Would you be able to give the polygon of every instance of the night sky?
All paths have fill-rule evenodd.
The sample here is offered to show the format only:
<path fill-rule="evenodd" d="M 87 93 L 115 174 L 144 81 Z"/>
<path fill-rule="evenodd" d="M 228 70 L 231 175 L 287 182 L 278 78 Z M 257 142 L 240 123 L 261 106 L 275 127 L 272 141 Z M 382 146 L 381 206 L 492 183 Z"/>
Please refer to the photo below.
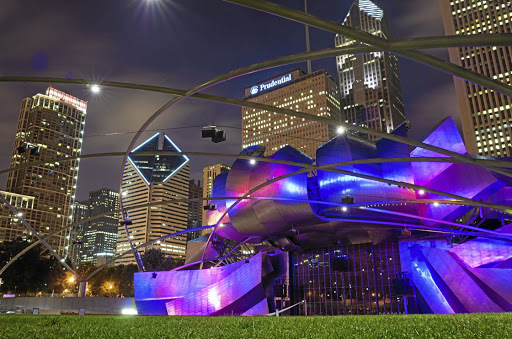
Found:
<path fill-rule="evenodd" d="M 67 77 L 130 82 L 187 89 L 225 72 L 268 59 L 304 51 L 304 27 L 299 24 L 219 0 L 90 0 L 86 1 L 44 0 L 3 0 L 0 10 L 0 75 Z M 53 84 L 56 88 L 89 101 L 82 154 L 115 151 L 125 151 L 133 135 L 140 125 L 172 96 L 139 91 L 103 88 L 101 95 L 92 95 L 84 86 Z M 149 130 L 164 130 L 183 151 L 205 151 L 238 154 L 241 147 L 241 108 L 192 99 L 188 99 L 169 110 L 152 125 Z M 400 60 L 400 69 L 406 115 L 412 124 L 411 137 L 420 140 L 441 119 L 449 115 L 459 120 L 452 77 L 408 60 Z M 438 0 L 380 0 L 390 21 L 394 39 L 444 34 Z M 1 120 L 0 125 L 0 168 L 8 168 L 21 100 L 25 97 L 44 92 L 48 84 L 0 83 Z M 84 200 L 90 190 L 104 187 L 117 188 L 122 157 L 82 160 L 79 174 L 77 200 Z M 242 99 L 246 87 L 296 66 L 306 69 L 303 63 L 248 75 L 204 92 Z M 341 0 L 309 0 L 309 13 L 341 23 L 353 1 Z M 233 126 L 226 129 L 228 141 L 218 144 L 200 138 L 201 126 L 210 124 Z M 334 34 L 311 29 L 311 46 L 313 50 L 334 47 Z M 203 166 L 220 162 L 231 163 L 229 159 L 191 157 L 191 178 L 201 179 Z M 313 62 L 313 70 L 324 68 L 337 80 L 334 57 Z M 299 9 L 303 6 L 303 0 L 275 0 L 276 3 Z M 447 60 L 447 51 L 429 51 Z M 141 141 L 156 132 L 146 132 Z M 5 187 L 5 175 L 1 181 L 1 188 Z"/>

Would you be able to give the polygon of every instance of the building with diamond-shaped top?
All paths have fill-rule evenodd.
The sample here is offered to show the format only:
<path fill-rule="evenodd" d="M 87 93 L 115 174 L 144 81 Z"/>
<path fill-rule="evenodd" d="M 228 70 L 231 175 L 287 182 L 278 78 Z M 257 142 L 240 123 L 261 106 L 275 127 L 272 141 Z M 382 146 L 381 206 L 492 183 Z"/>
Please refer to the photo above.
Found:
<path fill-rule="evenodd" d="M 123 177 L 123 190 L 122 194 L 123 204 L 131 223 L 128 227 L 131 241 L 135 247 L 163 236 L 187 229 L 187 220 L 188 206 L 187 202 L 169 204 L 157 203 L 172 200 L 188 199 L 189 189 L 189 176 L 190 168 L 189 159 L 183 155 L 169 155 L 164 152 L 177 152 L 181 151 L 167 135 L 157 133 L 133 150 L 126 165 Z M 174 258 L 181 258 L 185 256 L 186 242 L 186 235 L 167 239 L 158 242 L 151 246 L 139 250 L 141 256 L 148 248 L 159 248 L 166 256 L 170 255 Z M 136 262 L 130 251 L 129 239 L 125 231 L 125 226 L 121 225 L 118 231 L 117 254 L 129 252 L 126 256 L 116 260 L 116 264 L 131 264 Z"/>

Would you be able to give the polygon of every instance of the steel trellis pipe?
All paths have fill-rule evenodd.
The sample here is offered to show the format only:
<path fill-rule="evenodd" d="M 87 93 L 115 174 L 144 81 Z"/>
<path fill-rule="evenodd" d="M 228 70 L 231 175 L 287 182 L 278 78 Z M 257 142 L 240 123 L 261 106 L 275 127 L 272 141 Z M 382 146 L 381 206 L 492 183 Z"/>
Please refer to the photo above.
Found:
<path fill-rule="evenodd" d="M 380 158 L 355 160 L 326 165 L 322 168 L 314 165 L 308 165 L 311 170 L 321 170 L 338 172 L 330 167 L 339 167 L 349 165 L 368 163 L 393 162 L 442 162 L 455 163 L 460 161 L 450 158 L 424 158 L 420 157 L 416 158 L 402 157 L 404 158 Z M 197 155 L 222 156 L 241 159 L 251 159 L 253 157 L 236 155 L 198 152 L 159 152 L 157 154 L 172 155 Z M 258 161 L 277 163 L 301 167 L 307 164 L 264 158 L 258 158 Z M 82 155 L 81 158 L 92 158 L 98 156 L 120 156 L 124 154 L 123 152 L 114 152 L 112 153 L 105 153 Z M 47 161 L 38 163 L 26 164 L 10 169 L 1 170 L 0 174 L 22 168 L 53 162 L 54 161 Z M 109 213 L 105 213 L 73 224 L 60 230 L 68 229 L 75 226 L 95 219 L 105 215 L 109 215 L 113 213 L 118 213 L 119 211 Z M 24 250 L 19 253 L 13 260 L 15 260 L 35 245 L 40 241 L 34 243 Z M 482 202 L 477 201 L 470 202 L 465 202 L 466 205 L 482 206 Z M 494 160 L 478 160 L 478 162 L 483 162 L 485 168 L 487 163 L 497 162 Z M 55 162 L 59 162 L 73 159 L 78 157 L 70 157 L 68 158 L 56 159 Z M 140 205 L 141 206 L 152 206 L 161 205 L 160 201 L 155 203 L 145 204 Z M 140 154 L 147 155 L 154 155 L 158 152 L 141 152 Z M 489 207 L 499 209 L 500 206 L 493 205 L 484 207 Z M 45 239 L 61 231 L 57 231 L 49 234 Z M 501 165 L 512 165 L 508 162 L 500 162 Z M 140 206 L 130 206 L 127 210 Z M 0 272 L 0 275 L 6 268 L 5 266 Z M 220 199 L 218 198 L 210 198 L 209 200 Z M 429 190 L 426 188 L 422 187 L 423 190 Z M 183 202 L 191 200 L 184 199 Z M 447 203 L 443 199 L 441 202 Z M 461 204 L 459 201 L 457 204 Z"/>
<path fill-rule="evenodd" d="M 184 202 L 207 200 L 230 200 L 239 198 L 241 197 L 210 197 L 208 198 L 178 199 L 158 202 L 139 204 L 128 207 L 128 209 L 153 206 L 158 206 Z M 120 209 L 115 211 L 103 213 L 83 220 L 55 231 L 43 238 L 45 240 L 60 232 L 80 224 L 88 222 L 109 215 L 120 212 Z M 21 256 L 32 248 L 39 244 L 42 240 L 38 240 L 20 252 L 7 263 L 0 271 L 0 275 L 15 261 Z M 415 200 L 407 201 L 407 203 L 428 203 L 437 202 L 453 204 L 462 204 L 459 202 L 440 200 L 433 200 L 423 199 L 419 201 Z M 302 201 L 303 202 L 341 206 L 345 206 L 344 204 L 328 202 L 314 201 L 308 201 Z M 285 200 L 284 198 L 266 197 L 248 197 L 247 199 Z M 177 235 L 174 234 L 164 236 L 149 243 L 143 244 L 143 247 L 148 246 L 155 242 L 170 237 Z M 384 203 L 380 201 L 378 202 L 366 202 L 365 205 L 376 205 Z M 506 237 L 510 234 L 497 232 L 495 236 Z M 477 229 L 474 229 L 485 237 L 486 230 Z M 441 220 L 433 219 L 433 221 L 451 225 L 451 223 Z M 408 215 L 417 219 L 426 219 L 420 216 Z M 465 228 L 469 225 L 455 224 L 458 227 Z M 247 238 L 241 243 L 237 247 L 245 243 L 251 239 Z M 178 270 L 187 267 L 187 265 L 177 268 Z M 430 228 L 433 230 L 444 231 L 446 230 Z M 201 261 L 190 264 L 192 265 L 201 263 Z M 203 226 L 206 229 L 214 226 Z M 236 247 L 228 253 L 228 255 L 236 249 Z M 349 205 L 353 207 L 358 207 L 358 205 Z M 495 238 L 491 234 L 486 236 Z M 288 200 L 292 200 L 296 201 L 296 199 L 286 199 Z M 123 253 L 126 254 L 131 251 L 128 251 Z M 112 260 L 118 259 L 120 257 L 117 257 Z M 386 213 L 389 211 L 385 211 L 382 213 Z"/>

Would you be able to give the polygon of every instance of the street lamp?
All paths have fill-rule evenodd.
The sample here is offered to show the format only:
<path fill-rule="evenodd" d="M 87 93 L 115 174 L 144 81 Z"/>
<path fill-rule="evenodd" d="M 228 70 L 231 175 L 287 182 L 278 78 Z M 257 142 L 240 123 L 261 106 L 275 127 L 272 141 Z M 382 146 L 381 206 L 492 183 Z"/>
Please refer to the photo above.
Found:
<path fill-rule="evenodd" d="M 96 94 L 100 93 L 101 89 L 99 85 L 93 84 L 95 85 L 91 85 L 91 92 L 95 94 Z"/>

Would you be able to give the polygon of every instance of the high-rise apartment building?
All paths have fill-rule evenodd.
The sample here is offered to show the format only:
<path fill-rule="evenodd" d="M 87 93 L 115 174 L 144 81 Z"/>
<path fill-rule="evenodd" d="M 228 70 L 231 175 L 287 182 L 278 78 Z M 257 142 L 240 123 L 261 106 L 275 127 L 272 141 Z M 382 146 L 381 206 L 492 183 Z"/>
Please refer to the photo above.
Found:
<path fill-rule="evenodd" d="M 203 177 L 202 198 L 206 198 L 210 197 L 212 191 L 214 179 L 221 173 L 229 171 L 231 167 L 224 164 L 216 164 L 214 165 L 208 166 L 203 169 Z M 207 211 L 203 209 L 202 214 L 202 222 L 206 222 L 207 218 L 206 217 L 206 213 Z M 204 206 L 208 203 L 206 200 L 201 203 L 202 206 Z M 202 233 L 208 232 L 210 231 L 206 230 Z"/>
<path fill-rule="evenodd" d="M 166 201 L 188 199 L 189 193 L 189 178 L 190 166 L 188 157 L 184 156 L 152 155 L 137 155 L 141 152 L 148 152 L 169 151 L 180 152 L 180 150 L 168 136 L 157 133 L 132 151 L 123 176 L 123 205 L 128 212 L 128 216 L 132 224 L 128 226 L 132 242 L 135 247 L 163 236 L 187 229 L 188 213 L 188 203 L 184 202 L 169 204 L 158 204 Z M 164 254 L 179 258 L 184 258 L 186 247 L 186 234 L 184 235 L 166 239 L 146 248 L 159 248 Z M 117 254 L 130 251 L 129 239 L 126 234 L 124 224 L 118 230 Z M 131 264 L 136 262 L 134 256 L 130 254 L 123 258 L 116 260 L 116 264 Z M 141 248 L 140 253 L 145 251 Z"/>
<path fill-rule="evenodd" d="M 331 118 L 335 121 L 341 122 L 339 95 L 338 87 L 332 77 L 323 70 L 316 71 L 310 74 L 305 74 L 300 69 L 296 69 L 245 89 L 245 100 L 253 102 L 295 110 L 323 117 Z M 335 128 L 323 123 L 247 107 L 242 107 L 242 147 L 260 145 L 266 147 L 265 156 L 271 155 L 288 144 L 313 158 L 316 156 L 316 149 L 335 136 Z"/>
<path fill-rule="evenodd" d="M 371 52 L 373 53 L 355 55 L 351 54 L 337 56 L 336 58 L 340 88 L 342 113 L 344 122 L 385 132 L 390 132 L 405 121 L 404 108 L 400 83 L 397 56 L 387 52 Z M 385 39 L 390 38 L 391 34 L 384 11 L 371 0 L 355 0 L 343 24 Z M 362 44 L 352 39 L 341 35 L 335 35 L 335 47 L 356 46 Z M 377 137 L 359 133 L 354 133 L 370 140 L 375 141 Z"/>
<path fill-rule="evenodd" d="M 503 157 L 512 155 L 512 98 L 500 94 L 459 78 L 454 78 L 456 92 L 466 147 L 469 153 L 485 156 Z M 512 5 L 511 1 L 481 0 L 477 1 L 469 0 L 441 0 L 441 8 L 446 35 L 462 35 L 512 33 Z M 469 47 L 449 49 L 450 61 L 458 65 L 507 84 L 511 86 L 512 72 L 512 45 L 498 47 Z"/>
<path fill-rule="evenodd" d="M 70 247 L 68 252 L 68 256 L 75 267 L 79 266 L 83 251 L 83 238 L 84 230 L 87 229 L 87 221 L 81 224 L 73 226 L 70 232 Z M 74 224 L 85 219 L 89 218 L 89 210 L 88 201 L 84 201 L 80 202 L 76 201 L 73 205 L 73 214 L 72 223 Z"/>
<path fill-rule="evenodd" d="M 105 262 L 113 257 L 116 249 L 119 220 L 120 215 L 118 211 L 120 207 L 119 197 L 119 193 L 113 190 L 107 188 L 104 188 L 89 192 L 88 209 L 88 217 L 94 217 L 99 215 L 108 213 L 108 215 L 101 216 L 100 218 L 92 220 L 84 226 L 82 239 L 83 247 L 81 258 L 81 262 L 89 262 L 98 265 L 104 264 Z"/>
<path fill-rule="evenodd" d="M 188 228 L 194 228 L 202 226 L 203 200 L 198 200 L 196 201 L 189 201 L 188 206 Z M 199 179 L 196 184 L 195 180 L 191 179 L 193 180 L 189 180 L 189 199 L 199 199 L 203 197 L 203 188 Z M 198 237 L 201 235 L 201 231 L 197 231 L 186 234 L 189 241 Z"/>
<path fill-rule="evenodd" d="M 55 89 L 50 86 L 44 94 L 38 94 L 30 98 L 25 98 L 22 102 L 10 165 L 11 168 L 26 164 L 80 155 L 87 107 L 87 102 Z M 55 163 L 50 163 L 15 170 L 9 173 L 7 182 L 6 191 L 13 193 L 35 197 L 33 208 L 26 211 L 24 218 L 36 231 L 43 235 L 68 226 L 72 219 L 72 206 L 74 202 L 79 168 L 79 159 Z M 52 237 L 47 241 L 63 256 L 68 245 L 67 239 L 70 231 L 64 231 Z M 1 224 L 3 240 L 10 240 L 23 235 L 23 228 L 12 225 Z"/>

